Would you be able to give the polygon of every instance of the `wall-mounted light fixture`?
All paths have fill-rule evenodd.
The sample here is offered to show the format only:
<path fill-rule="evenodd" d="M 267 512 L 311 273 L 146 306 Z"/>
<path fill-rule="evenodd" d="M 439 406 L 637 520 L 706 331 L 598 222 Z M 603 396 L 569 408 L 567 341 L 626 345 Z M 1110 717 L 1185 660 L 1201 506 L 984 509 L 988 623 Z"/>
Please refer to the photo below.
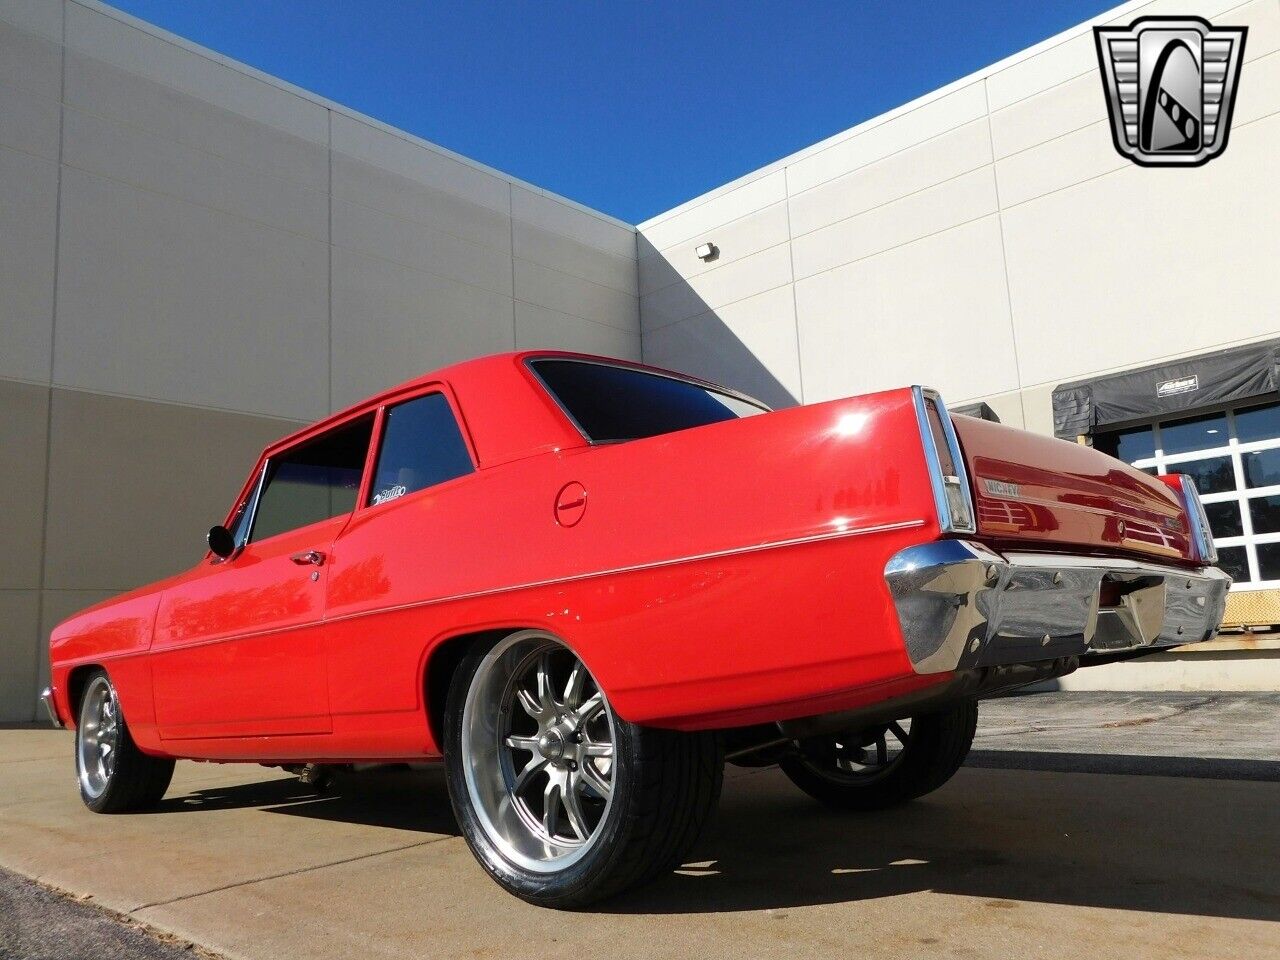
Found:
<path fill-rule="evenodd" d="M 705 262 L 710 262 L 714 260 L 718 257 L 719 251 L 718 247 L 713 243 L 708 242 L 698 246 L 695 251 L 697 257 Z"/>

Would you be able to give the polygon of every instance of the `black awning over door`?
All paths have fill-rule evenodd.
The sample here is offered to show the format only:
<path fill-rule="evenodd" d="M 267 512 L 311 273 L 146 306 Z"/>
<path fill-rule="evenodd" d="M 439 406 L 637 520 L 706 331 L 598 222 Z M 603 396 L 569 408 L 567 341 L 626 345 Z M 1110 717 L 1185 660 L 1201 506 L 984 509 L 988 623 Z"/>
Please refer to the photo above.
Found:
<path fill-rule="evenodd" d="M 1158 419 L 1176 413 L 1264 397 L 1280 390 L 1280 339 L 1238 347 L 1107 376 L 1073 382 L 1056 387 L 1052 396 L 1055 434 L 1063 439 L 1092 434 L 1116 424 L 1140 420 Z"/>

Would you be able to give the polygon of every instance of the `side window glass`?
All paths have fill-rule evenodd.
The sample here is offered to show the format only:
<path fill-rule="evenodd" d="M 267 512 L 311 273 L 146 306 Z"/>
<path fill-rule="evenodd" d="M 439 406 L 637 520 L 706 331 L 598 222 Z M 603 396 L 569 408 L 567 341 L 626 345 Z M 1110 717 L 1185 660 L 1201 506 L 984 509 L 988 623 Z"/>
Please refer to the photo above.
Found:
<path fill-rule="evenodd" d="M 386 412 L 383 436 L 370 492 L 369 504 L 378 504 L 470 473 L 475 468 L 447 398 L 442 394 L 433 392 L 390 408 Z"/>
<path fill-rule="evenodd" d="M 258 541 L 294 529 L 351 512 L 354 508 L 372 432 L 373 416 L 367 416 L 273 458 L 268 466 L 268 476 L 254 517 L 251 541 Z"/>

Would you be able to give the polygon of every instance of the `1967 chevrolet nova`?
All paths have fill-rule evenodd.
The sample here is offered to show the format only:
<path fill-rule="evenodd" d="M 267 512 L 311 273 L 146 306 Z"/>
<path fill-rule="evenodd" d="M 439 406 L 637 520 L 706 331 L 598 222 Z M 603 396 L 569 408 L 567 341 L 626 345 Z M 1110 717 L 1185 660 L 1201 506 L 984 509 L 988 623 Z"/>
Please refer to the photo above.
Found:
<path fill-rule="evenodd" d="M 604 358 L 538 351 L 462 362 L 377 396 L 268 447 L 194 569 L 81 612 L 52 632 L 51 717 L 76 729 L 75 763 L 83 802 L 100 813 L 140 810 L 161 801 L 177 758 L 297 765 L 443 759 L 457 821 L 481 864 L 504 888 L 536 904 L 578 906 L 669 871 L 690 849 L 717 803 L 724 762 L 780 766 L 801 789 L 839 808 L 864 809 L 915 799 L 947 782 L 967 756 L 981 696 L 1090 665 L 1211 638 L 1221 625 L 1227 587 L 1194 486 L 1183 476 L 1151 477 L 1087 447 L 950 414 L 936 393 L 916 386 L 773 412 L 748 397 L 689 377 Z"/>

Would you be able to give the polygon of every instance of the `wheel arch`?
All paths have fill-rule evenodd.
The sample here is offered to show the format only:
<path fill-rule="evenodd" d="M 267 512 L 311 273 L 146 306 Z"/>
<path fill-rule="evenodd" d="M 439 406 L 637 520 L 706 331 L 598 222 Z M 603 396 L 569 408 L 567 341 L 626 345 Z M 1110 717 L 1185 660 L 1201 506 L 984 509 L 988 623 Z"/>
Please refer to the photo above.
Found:
<path fill-rule="evenodd" d="M 68 726 L 73 727 L 78 723 L 80 705 L 89 677 L 98 672 L 107 673 L 106 668 L 100 663 L 85 663 L 76 666 L 69 671 L 67 683 L 67 692 L 69 709 Z"/>
<path fill-rule="evenodd" d="M 445 705 L 450 684 L 457 669 L 471 648 L 477 643 L 488 640 L 496 641 L 509 635 L 527 630 L 534 630 L 552 637 L 572 650 L 583 662 L 609 698 L 616 714 L 617 708 L 608 685 L 602 682 L 591 657 L 583 649 L 577 638 L 569 637 L 542 624 L 519 621 L 512 621 L 483 628 L 464 629 L 446 635 L 432 643 L 424 652 L 421 670 L 423 702 L 430 735 L 438 750 L 443 754 L 443 729 Z"/>
<path fill-rule="evenodd" d="M 437 749 L 443 754 L 443 729 L 445 705 L 450 684 L 457 669 L 469 651 L 478 643 L 487 640 L 495 640 L 521 629 L 515 625 L 462 632 L 447 636 L 433 644 L 427 653 L 422 673 L 424 706 L 430 735 Z"/>

